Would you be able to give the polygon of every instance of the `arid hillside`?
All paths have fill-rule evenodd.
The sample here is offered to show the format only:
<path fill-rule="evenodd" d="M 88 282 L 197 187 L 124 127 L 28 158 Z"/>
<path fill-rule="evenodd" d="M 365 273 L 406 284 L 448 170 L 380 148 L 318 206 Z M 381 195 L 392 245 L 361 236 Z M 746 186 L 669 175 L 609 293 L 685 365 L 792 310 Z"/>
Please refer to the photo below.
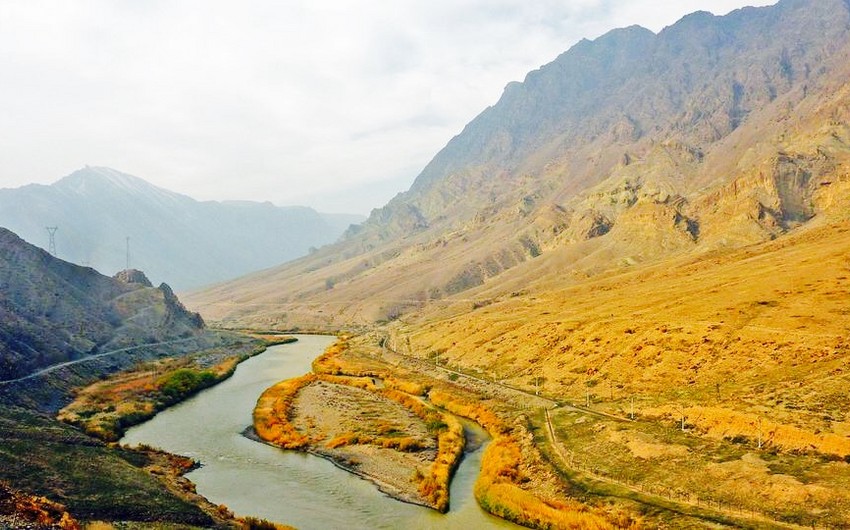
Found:
<path fill-rule="evenodd" d="M 500 101 L 477 117 L 432 160 L 413 185 L 337 243 L 300 260 L 186 296 L 186 303 L 210 320 L 232 325 L 257 325 L 285 329 L 333 329 L 365 326 L 456 303 L 477 304 L 480 292 L 491 298 L 523 291 L 541 278 L 552 279 L 547 288 L 577 285 L 594 277 L 668 260 L 690 260 L 771 240 L 845 216 L 848 209 L 848 163 L 850 156 L 850 6 L 844 0 L 785 0 L 772 7 L 742 9 L 721 17 L 698 12 L 657 34 L 635 27 L 614 31 L 594 41 L 582 41 L 549 64 L 508 86 Z"/>
<path fill-rule="evenodd" d="M 0 327 L 0 381 L 24 377 L 40 368 L 130 346 L 194 337 L 202 332 L 204 324 L 199 315 L 187 311 L 165 283 L 155 289 L 140 271 L 124 271 L 113 278 L 106 277 L 87 267 L 81 267 L 61 260 L 27 243 L 8 230 L 0 228 Z"/>
<path fill-rule="evenodd" d="M 850 319 L 850 223 L 844 222 L 814 228 L 741 250 L 717 252 L 697 258 L 685 257 L 632 271 L 603 275 L 571 287 L 543 289 L 549 278 L 530 290 L 487 300 L 484 292 L 477 303 L 459 303 L 390 325 L 389 343 L 394 349 L 425 357 L 438 355 L 441 363 L 458 366 L 517 386 L 583 402 L 588 395 L 626 411 L 633 397 L 640 407 L 665 404 L 728 405 L 739 410 L 767 411 L 781 419 L 824 432 L 850 433 L 847 393 L 842 389 L 848 368 Z"/>

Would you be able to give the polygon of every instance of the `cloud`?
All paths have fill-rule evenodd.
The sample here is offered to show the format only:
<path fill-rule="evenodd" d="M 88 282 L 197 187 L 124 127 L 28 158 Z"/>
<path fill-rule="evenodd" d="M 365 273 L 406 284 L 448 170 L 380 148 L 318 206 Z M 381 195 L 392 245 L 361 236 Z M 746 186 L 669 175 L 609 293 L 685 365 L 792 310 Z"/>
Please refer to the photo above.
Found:
<path fill-rule="evenodd" d="M 132 0 L 0 2 L 0 146 L 0 187 L 52 181 L 85 164 L 108 165 L 200 199 L 254 199 L 286 204 L 308 201 L 316 207 L 365 212 L 406 188 L 429 159 L 476 114 L 497 101 L 505 84 L 550 61 L 581 38 L 598 36 L 612 28 L 638 23 L 657 31 L 687 13 L 701 8 L 723 13 L 746 3 L 740 0 L 707 1 L 521 0 L 327 0 L 282 2 L 259 0 L 247 4 L 217 0 L 136 1 Z"/>

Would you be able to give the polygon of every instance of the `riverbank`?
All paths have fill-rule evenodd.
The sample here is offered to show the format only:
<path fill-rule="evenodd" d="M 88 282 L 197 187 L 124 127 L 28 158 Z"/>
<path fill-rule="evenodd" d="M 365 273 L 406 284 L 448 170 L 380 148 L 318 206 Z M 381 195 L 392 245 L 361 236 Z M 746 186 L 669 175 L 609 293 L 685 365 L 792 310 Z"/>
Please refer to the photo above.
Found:
<path fill-rule="evenodd" d="M 451 475 L 462 454 L 464 443 L 463 428 L 453 416 L 440 412 L 417 393 L 403 392 L 376 375 L 363 377 L 341 376 L 322 373 L 308 375 L 278 383 L 265 391 L 254 409 L 254 428 L 260 438 L 281 448 L 303 450 L 330 460 L 335 464 L 375 483 L 383 492 L 405 502 L 429 507 L 442 512 L 448 509 L 448 487 Z"/>
<path fill-rule="evenodd" d="M 8 415 L 15 423 L 0 438 L 13 451 L 8 459 L 0 458 L 4 468 L 0 476 L 33 492 L 61 500 L 76 517 L 89 521 L 98 521 L 102 528 L 110 528 L 108 521 L 119 521 L 124 529 L 141 528 L 151 523 L 180 523 L 186 528 L 245 528 L 244 521 L 237 519 L 226 507 L 213 504 L 195 491 L 195 486 L 183 476 L 198 467 L 195 461 L 147 447 L 133 448 L 120 447 L 113 443 L 131 426 L 142 422 L 207 388 L 230 378 L 240 363 L 265 351 L 268 346 L 297 341 L 295 337 L 273 336 L 266 340 L 262 337 L 237 336 L 231 333 L 229 342 L 194 353 L 144 362 L 104 380 L 74 391 L 75 400 L 61 411 L 58 418 L 83 430 L 88 436 L 78 433 L 52 419 L 25 413 L 23 409 L 11 409 Z M 75 465 L 69 468 L 64 460 L 72 454 Z M 94 493 L 88 489 L 91 482 L 98 484 Z M 75 486 L 57 488 L 68 481 Z"/>
<path fill-rule="evenodd" d="M 398 501 L 381 492 L 370 482 L 337 467 L 324 458 L 298 451 L 285 451 L 249 440 L 242 432 L 252 423 L 251 411 L 264 391 L 281 380 L 302 375 L 310 371 L 312 360 L 332 344 L 332 338 L 300 335 L 298 343 L 276 347 L 243 363 L 231 378 L 129 430 L 120 443 L 129 445 L 150 444 L 174 454 L 190 455 L 203 465 L 185 476 L 197 486 L 197 492 L 216 504 L 225 504 L 238 515 L 252 515 L 302 528 L 346 528 L 350 530 L 393 530 L 399 528 L 422 530 L 437 528 L 514 528 L 511 524 L 488 515 L 474 502 L 473 489 L 484 450 L 475 442 L 459 465 L 451 485 L 451 509 L 445 514 L 421 506 Z"/>
<path fill-rule="evenodd" d="M 249 358 L 264 352 L 268 346 L 287 343 L 298 340 L 290 336 L 275 336 L 253 335 L 227 345 L 203 350 L 192 354 L 165 358 L 140 363 L 124 371 L 114 374 L 106 379 L 76 390 L 74 400 L 62 409 L 57 416 L 59 420 L 79 427 L 88 434 L 107 442 L 118 441 L 128 428 L 150 419 L 157 413 L 194 395 L 232 376 L 238 364 Z"/>
<path fill-rule="evenodd" d="M 326 383 L 356 388 L 359 394 L 373 394 L 373 399 L 394 397 L 391 401 L 402 402 L 410 409 L 422 408 L 460 425 L 455 416 L 465 417 L 484 427 L 494 439 L 485 452 L 474 494 L 482 508 L 495 515 L 526 526 L 539 527 L 574 525 L 591 528 L 631 527 L 637 522 L 619 510 L 586 505 L 573 499 L 535 448 L 525 415 L 501 401 L 452 383 L 385 362 L 380 349 L 370 349 L 361 337 L 351 341 L 343 338 L 313 362 L 313 374 L 280 383 L 268 389 L 258 401 L 254 416 L 255 429 L 261 437 L 281 447 L 328 453 L 327 447 L 336 445 L 321 417 L 341 431 L 352 426 L 340 426 L 340 417 L 354 418 L 358 422 L 345 445 L 359 457 L 357 471 L 366 474 L 372 482 L 382 482 L 398 473 L 398 466 L 384 456 L 382 461 L 371 454 L 376 443 L 369 430 L 375 428 L 362 418 L 382 417 L 389 410 L 385 402 L 379 414 L 360 403 L 341 403 L 340 398 L 328 399 L 326 392 L 319 390 Z M 448 485 L 463 449 L 448 442 L 446 452 L 439 451 L 431 462 L 428 475 L 419 474 L 402 481 L 408 493 L 415 486 L 418 493 L 427 499 L 438 499 L 444 511 L 448 506 Z M 461 426 L 436 435 L 438 442 L 457 436 L 465 439 Z M 347 467 L 346 456 L 331 455 Z"/>
<path fill-rule="evenodd" d="M 381 473 L 369 474 L 353 466 L 349 465 L 347 460 L 336 455 L 313 449 L 307 448 L 302 450 L 306 453 L 328 462 L 338 469 L 359 478 L 372 484 L 383 494 L 390 498 L 403 503 L 430 509 L 433 508 L 415 499 L 408 497 L 406 492 L 393 486 L 390 482 L 383 480 Z M 243 431 L 242 435 L 255 442 L 263 444 L 280 450 L 280 446 L 259 437 L 251 425 Z"/>

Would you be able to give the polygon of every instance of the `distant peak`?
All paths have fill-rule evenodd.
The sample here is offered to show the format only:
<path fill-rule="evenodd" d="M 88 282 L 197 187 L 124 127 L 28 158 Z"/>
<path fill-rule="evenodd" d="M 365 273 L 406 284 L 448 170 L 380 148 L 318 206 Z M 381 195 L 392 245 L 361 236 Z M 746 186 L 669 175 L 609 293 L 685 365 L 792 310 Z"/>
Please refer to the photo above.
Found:
<path fill-rule="evenodd" d="M 147 184 L 143 179 L 106 167 L 90 166 L 86 166 L 61 179 L 56 183 L 68 182 L 91 181 L 93 180 L 104 181 L 119 185 L 122 185 L 143 183 Z"/>
<path fill-rule="evenodd" d="M 77 195 L 86 195 L 104 193 L 117 193 L 133 196 L 159 197 L 160 200 L 191 199 L 182 195 L 157 186 L 143 179 L 108 167 L 86 166 L 61 179 L 52 185 L 59 189 Z"/>
<path fill-rule="evenodd" d="M 681 21 L 690 20 L 712 19 L 716 17 L 713 13 L 703 10 L 699 10 L 694 12 L 693 12 L 682 17 Z"/>
<path fill-rule="evenodd" d="M 627 27 L 614 29 L 609 31 L 593 41 L 591 42 L 600 43 L 614 42 L 619 43 L 631 41 L 635 39 L 650 38 L 655 36 L 654 32 L 640 25 L 632 25 Z"/>
<path fill-rule="evenodd" d="M 597 50 L 615 47 L 629 46 L 630 44 L 642 42 L 650 42 L 656 35 L 654 32 L 640 25 L 632 25 L 627 27 L 614 29 L 604 34 L 593 40 L 583 38 L 566 52 L 561 55 L 561 57 L 569 56 L 575 54 L 593 53 Z"/>

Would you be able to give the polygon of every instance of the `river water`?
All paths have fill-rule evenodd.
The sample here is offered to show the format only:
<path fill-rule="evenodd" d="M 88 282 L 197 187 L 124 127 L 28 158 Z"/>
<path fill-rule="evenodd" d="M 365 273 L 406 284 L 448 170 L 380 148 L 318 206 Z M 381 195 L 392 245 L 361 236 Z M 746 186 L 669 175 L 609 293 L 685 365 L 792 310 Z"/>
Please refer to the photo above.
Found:
<path fill-rule="evenodd" d="M 196 459 L 203 465 L 186 476 L 197 485 L 197 491 L 216 504 L 225 504 L 238 515 L 259 517 L 303 529 L 418 529 L 461 528 L 465 530 L 484 528 L 518 528 L 481 510 L 473 498 L 472 489 L 479 470 L 482 451 L 487 442 L 486 433 L 476 426 L 469 424 L 470 434 L 481 442 L 479 448 L 466 454 L 450 487 L 451 510 L 446 514 L 397 501 L 379 492 L 373 484 L 340 469 L 324 459 L 303 453 L 282 450 L 250 440 L 241 434 L 252 422 L 251 414 L 257 399 L 266 388 L 283 379 L 299 376 L 310 371 L 310 363 L 335 339 L 321 336 L 299 336 L 299 342 L 271 347 L 264 353 L 241 363 L 232 377 L 184 402 L 160 413 L 150 420 L 129 430 L 120 442 L 131 445 L 143 443 Z"/>

